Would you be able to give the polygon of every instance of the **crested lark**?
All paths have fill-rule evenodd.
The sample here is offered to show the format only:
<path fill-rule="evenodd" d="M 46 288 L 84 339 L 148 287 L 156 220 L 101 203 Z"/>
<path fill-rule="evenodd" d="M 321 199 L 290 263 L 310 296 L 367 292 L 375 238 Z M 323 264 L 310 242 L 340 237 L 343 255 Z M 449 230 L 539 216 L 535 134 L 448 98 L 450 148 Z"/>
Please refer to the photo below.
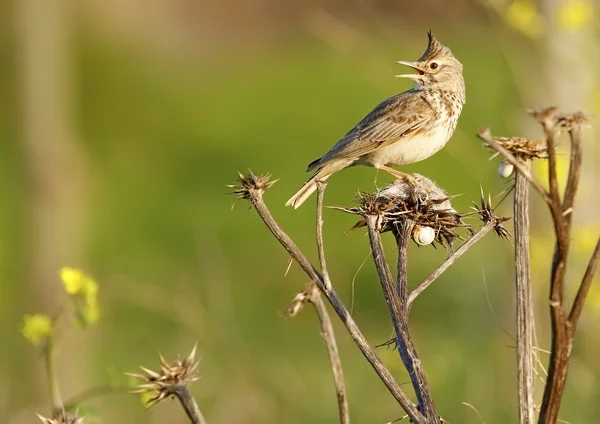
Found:
<path fill-rule="evenodd" d="M 449 49 L 438 42 L 429 31 L 428 47 L 422 57 L 416 62 L 397 62 L 415 70 L 417 74 L 403 74 L 396 77 L 413 79 L 416 84 L 413 89 L 394 96 L 381 103 L 342 138 L 322 157 L 309 164 L 307 171 L 316 170 L 315 174 L 286 204 L 297 208 L 317 189 L 317 181 L 324 181 L 334 173 L 350 166 L 359 164 L 372 166 L 387 172 L 398 178 L 407 175 L 387 166 L 409 164 L 426 159 L 442 149 L 454 132 L 466 98 L 462 64 L 454 57 Z"/>

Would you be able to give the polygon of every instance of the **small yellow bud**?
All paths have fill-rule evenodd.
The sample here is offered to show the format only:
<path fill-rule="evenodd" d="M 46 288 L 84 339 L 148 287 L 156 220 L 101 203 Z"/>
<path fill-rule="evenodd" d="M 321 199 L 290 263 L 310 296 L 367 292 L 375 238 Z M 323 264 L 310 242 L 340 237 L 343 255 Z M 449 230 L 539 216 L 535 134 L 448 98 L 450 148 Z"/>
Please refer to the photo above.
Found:
<path fill-rule="evenodd" d="M 80 293 L 84 286 L 85 274 L 80 270 L 75 268 L 69 267 L 63 267 L 60 271 L 60 277 L 67 293 L 71 295 L 75 294 Z"/>
<path fill-rule="evenodd" d="M 535 2 L 531 0 L 514 0 L 509 6 L 506 12 L 506 20 L 513 28 L 527 36 L 533 38 L 538 38 L 543 32 L 543 20 L 536 8 Z"/>
<path fill-rule="evenodd" d="M 79 269 L 70 267 L 65 267 L 60 270 L 61 278 L 66 291 L 71 297 L 76 309 L 77 321 L 81 327 L 85 327 L 98 321 L 100 314 L 100 310 L 98 304 L 98 285 L 96 281 Z"/>
<path fill-rule="evenodd" d="M 557 17 L 557 23 L 560 28 L 566 31 L 571 31 L 583 29 L 591 23 L 593 19 L 594 13 L 592 2 L 588 0 L 572 0 L 567 2 L 558 10 Z"/>
<path fill-rule="evenodd" d="M 25 314 L 21 330 L 21 332 L 28 341 L 34 345 L 38 345 L 52 334 L 52 322 L 49 316 L 42 314 L 35 314 L 33 315 Z"/>

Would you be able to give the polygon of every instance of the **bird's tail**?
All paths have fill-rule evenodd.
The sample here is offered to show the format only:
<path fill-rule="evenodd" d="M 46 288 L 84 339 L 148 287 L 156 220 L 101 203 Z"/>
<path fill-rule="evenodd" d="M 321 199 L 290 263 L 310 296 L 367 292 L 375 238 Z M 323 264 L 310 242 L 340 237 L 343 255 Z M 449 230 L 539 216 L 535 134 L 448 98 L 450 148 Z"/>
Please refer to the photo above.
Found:
<path fill-rule="evenodd" d="M 294 196 L 287 201 L 286 206 L 292 206 L 296 209 L 301 206 L 304 202 L 317 188 L 317 182 L 326 180 L 334 173 L 352 165 L 353 161 L 344 159 L 338 159 L 336 160 L 331 160 L 324 164 L 318 170 L 301 188 Z"/>
<path fill-rule="evenodd" d="M 286 206 L 292 206 L 296 209 L 302 205 L 311 195 L 317 188 L 317 181 L 325 181 L 332 173 L 323 173 L 321 169 L 319 172 L 318 172 L 306 182 L 294 196 L 287 201 Z"/>

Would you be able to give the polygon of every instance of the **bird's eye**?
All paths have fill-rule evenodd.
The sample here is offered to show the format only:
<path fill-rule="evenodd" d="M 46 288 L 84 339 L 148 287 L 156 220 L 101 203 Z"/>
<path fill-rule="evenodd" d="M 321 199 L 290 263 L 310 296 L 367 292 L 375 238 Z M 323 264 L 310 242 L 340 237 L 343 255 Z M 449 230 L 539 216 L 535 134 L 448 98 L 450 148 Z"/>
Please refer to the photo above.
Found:
<path fill-rule="evenodd" d="M 439 63 L 433 62 L 430 65 L 430 69 L 434 70 L 438 68 L 439 65 L 437 64 Z"/>

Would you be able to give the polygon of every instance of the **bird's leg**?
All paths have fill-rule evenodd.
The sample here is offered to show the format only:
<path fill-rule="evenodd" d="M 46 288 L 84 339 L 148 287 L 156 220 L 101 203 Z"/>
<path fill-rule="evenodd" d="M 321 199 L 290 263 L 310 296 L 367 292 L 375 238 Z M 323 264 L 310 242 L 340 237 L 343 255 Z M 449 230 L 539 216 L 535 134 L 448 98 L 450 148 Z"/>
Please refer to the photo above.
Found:
<path fill-rule="evenodd" d="M 378 191 L 379 193 L 379 188 L 377 182 L 378 173 L 379 169 L 377 168 L 376 167 L 376 172 L 374 181 L 373 182 L 377 193 Z"/>
<path fill-rule="evenodd" d="M 414 183 L 414 178 L 410 174 L 402 172 L 390 167 L 383 165 L 377 165 L 376 168 L 386 172 L 398 179 L 404 180 L 408 180 L 410 183 Z"/>

